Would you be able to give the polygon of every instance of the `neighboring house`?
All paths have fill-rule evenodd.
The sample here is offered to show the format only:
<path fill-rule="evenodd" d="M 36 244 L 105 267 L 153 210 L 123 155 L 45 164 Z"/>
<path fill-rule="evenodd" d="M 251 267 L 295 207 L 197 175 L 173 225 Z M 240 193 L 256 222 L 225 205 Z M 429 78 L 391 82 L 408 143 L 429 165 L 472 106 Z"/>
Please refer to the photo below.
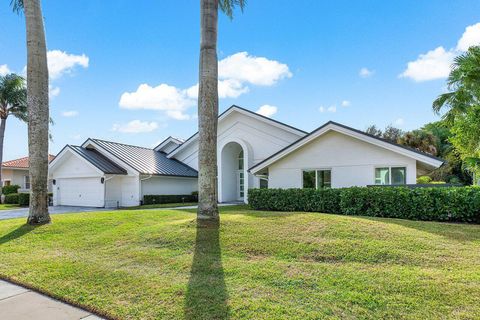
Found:
<path fill-rule="evenodd" d="M 310 188 L 364 186 L 376 184 L 414 184 L 417 177 L 443 165 L 443 160 L 412 149 L 401 146 L 331 121 L 309 133 L 234 105 L 220 115 L 218 121 L 218 192 L 219 202 L 248 201 L 247 189 L 252 188 Z M 138 205 L 146 194 L 188 194 L 197 189 L 198 149 L 198 132 L 185 141 L 170 137 L 153 149 L 134 146 L 94 139 L 89 139 L 80 146 L 66 146 L 51 163 L 49 172 L 54 184 L 54 205 L 73 205 L 102 207 L 129 206 Z"/>
<path fill-rule="evenodd" d="M 29 157 L 24 157 L 22 158 L 3 162 L 1 167 L 2 173 L 2 186 L 15 185 L 19 185 L 20 187 L 19 192 L 30 192 L 29 167 Z M 49 161 L 51 161 L 56 157 L 52 155 L 49 155 Z M 51 183 L 49 183 L 49 190 L 51 190 Z"/>

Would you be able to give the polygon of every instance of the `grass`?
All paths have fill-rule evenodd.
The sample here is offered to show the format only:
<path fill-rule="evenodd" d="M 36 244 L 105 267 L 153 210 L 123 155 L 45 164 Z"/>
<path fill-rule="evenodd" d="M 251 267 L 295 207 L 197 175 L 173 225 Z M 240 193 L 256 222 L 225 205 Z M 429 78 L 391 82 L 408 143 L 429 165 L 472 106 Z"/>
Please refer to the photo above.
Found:
<path fill-rule="evenodd" d="M 413 319 L 480 319 L 480 226 L 306 213 L 257 212 L 241 207 L 222 207 L 220 229 L 210 227 L 196 228 L 193 211 L 175 210 L 119 211 L 52 216 L 53 224 L 34 228 L 23 225 L 24 219 L 0 221 L 0 275 L 118 319 Z"/>
<path fill-rule="evenodd" d="M 0 210 L 9 210 L 22 208 L 17 204 L 0 204 Z"/>
<path fill-rule="evenodd" d="M 183 203 L 175 203 L 157 204 L 145 205 L 129 207 L 127 208 L 123 208 L 123 210 L 130 210 L 149 209 L 169 208 L 181 207 L 188 206 L 195 206 L 199 203 L 193 202 L 187 202 Z"/>

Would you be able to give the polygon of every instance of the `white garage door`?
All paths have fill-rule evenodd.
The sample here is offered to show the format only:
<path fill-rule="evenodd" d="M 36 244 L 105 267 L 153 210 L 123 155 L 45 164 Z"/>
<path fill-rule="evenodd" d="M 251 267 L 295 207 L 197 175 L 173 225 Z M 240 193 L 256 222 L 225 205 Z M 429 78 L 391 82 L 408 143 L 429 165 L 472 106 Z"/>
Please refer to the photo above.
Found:
<path fill-rule="evenodd" d="M 58 179 L 57 182 L 58 186 L 57 193 L 58 200 L 57 201 L 58 205 L 75 206 L 100 207 L 104 207 L 104 184 L 101 183 L 101 177 L 97 177 L 95 178 L 80 178 Z"/>

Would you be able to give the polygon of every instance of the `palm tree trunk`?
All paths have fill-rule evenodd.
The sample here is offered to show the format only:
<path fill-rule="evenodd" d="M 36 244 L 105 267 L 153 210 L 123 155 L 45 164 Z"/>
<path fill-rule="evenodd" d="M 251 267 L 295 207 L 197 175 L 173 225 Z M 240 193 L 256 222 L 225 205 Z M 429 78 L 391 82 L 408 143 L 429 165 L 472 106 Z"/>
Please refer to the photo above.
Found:
<path fill-rule="evenodd" d="M 45 35 L 40 0 L 24 0 L 24 9 L 26 21 L 27 43 L 27 103 L 29 115 L 28 131 L 29 145 L 29 170 L 31 186 L 30 207 L 29 215 L 27 223 L 32 224 L 41 224 L 50 222 L 50 217 L 48 211 L 48 204 L 47 200 L 48 194 L 47 186 L 48 182 L 48 160 L 49 116 L 48 77 L 48 72 Z"/>
<path fill-rule="evenodd" d="M 201 36 L 200 57 L 199 80 L 198 115 L 199 129 L 199 175 L 198 179 L 199 195 L 199 202 L 197 215 L 197 219 L 204 219 L 219 220 L 217 201 L 217 133 L 218 111 L 218 73 L 217 46 L 218 0 L 201 0 Z"/>
<path fill-rule="evenodd" d="M 1 165 L 3 161 L 3 151 L 4 137 L 6 125 L 6 119 L 2 118 L 0 120 L 0 195 L 2 192 L 1 193 L 2 181 L 2 170 Z"/>

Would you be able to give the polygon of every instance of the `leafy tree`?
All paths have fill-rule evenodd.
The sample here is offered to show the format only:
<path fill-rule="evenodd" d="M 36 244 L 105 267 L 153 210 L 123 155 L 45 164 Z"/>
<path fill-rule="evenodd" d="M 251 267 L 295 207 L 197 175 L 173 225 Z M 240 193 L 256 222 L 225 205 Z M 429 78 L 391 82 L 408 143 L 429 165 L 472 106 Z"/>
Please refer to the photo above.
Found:
<path fill-rule="evenodd" d="M 433 102 L 433 109 L 437 114 L 446 109 L 445 113 L 443 116 L 450 125 L 453 123 L 457 115 L 463 115 L 469 108 L 480 104 L 480 46 L 469 47 L 467 52 L 455 58 L 450 74 L 447 81 L 448 88 L 450 92 L 442 94 Z"/>
<path fill-rule="evenodd" d="M 431 133 L 421 129 L 419 130 L 414 130 L 406 133 L 402 136 L 398 138 L 398 143 L 435 156 L 437 155 L 437 144 L 438 146 L 437 138 Z"/>
<path fill-rule="evenodd" d="M 18 13 L 23 12 L 25 16 L 27 48 L 27 105 L 29 114 L 28 121 L 29 167 L 31 187 L 30 208 L 27 223 L 34 225 L 48 223 L 51 221 L 48 211 L 48 154 L 49 132 L 49 102 L 48 89 L 49 79 L 47 61 L 47 53 L 44 26 L 40 0 L 12 0 L 11 3 L 14 11 Z"/>
<path fill-rule="evenodd" d="M 392 142 L 397 143 L 399 138 L 403 136 L 404 134 L 403 130 L 400 129 L 392 126 L 393 125 L 390 125 L 386 127 L 381 137 Z"/>
<path fill-rule="evenodd" d="M 381 129 L 380 129 L 375 125 L 371 125 L 364 131 L 368 134 L 373 135 L 371 136 L 381 137 L 383 133 Z"/>
<path fill-rule="evenodd" d="M 200 55 L 199 82 L 198 109 L 199 137 L 199 174 L 198 178 L 199 192 L 199 202 L 197 215 L 197 219 L 219 220 L 217 186 L 217 133 L 218 111 L 218 69 L 217 46 L 218 16 L 218 11 L 219 7 L 225 14 L 231 18 L 233 17 L 233 10 L 237 6 L 243 10 L 246 0 L 200 0 L 200 7 L 201 34 Z"/>
<path fill-rule="evenodd" d="M 6 123 L 9 116 L 13 116 L 22 121 L 28 122 L 27 103 L 27 92 L 24 78 L 15 74 L 9 74 L 5 76 L 0 76 L 0 164 L 3 160 L 3 149 Z M 0 182 L 1 180 L 1 169 L 0 171 Z"/>

